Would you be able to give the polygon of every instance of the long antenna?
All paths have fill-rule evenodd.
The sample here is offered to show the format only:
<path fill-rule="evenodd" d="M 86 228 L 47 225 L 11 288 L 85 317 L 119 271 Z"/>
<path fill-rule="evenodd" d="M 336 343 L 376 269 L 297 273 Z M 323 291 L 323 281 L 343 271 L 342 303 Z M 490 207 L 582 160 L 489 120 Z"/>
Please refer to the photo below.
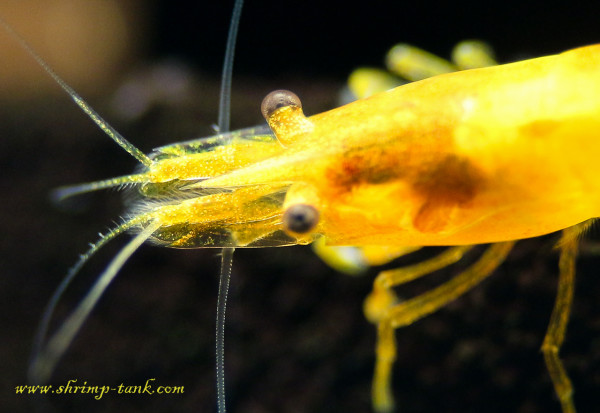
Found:
<path fill-rule="evenodd" d="M 40 375 L 38 370 L 44 349 L 44 345 L 50 322 L 59 301 L 67 288 L 85 263 L 99 250 L 107 243 L 135 225 L 138 221 L 134 219 L 126 222 L 111 230 L 108 233 L 100 235 L 100 239 L 94 244 L 90 244 L 90 249 L 84 254 L 82 254 L 77 262 L 69 271 L 53 294 L 46 307 L 36 333 L 29 362 L 29 368 L 28 377 L 31 382 L 35 384 L 42 384 L 48 378 L 51 371 L 47 371 L 44 375 Z M 58 359 L 63 354 L 59 354 L 56 358 Z"/>
<path fill-rule="evenodd" d="M 224 342 L 225 334 L 225 321 L 227 298 L 233 261 L 234 248 L 222 248 L 221 268 L 219 278 L 219 288 L 217 304 L 215 353 L 216 359 L 216 380 L 218 413 L 226 413 L 225 382 L 225 346 Z M 238 28 L 243 4 L 243 0 L 236 0 L 234 6 L 228 34 L 221 81 L 218 122 L 219 133 L 225 133 L 229 131 L 232 74 Z"/>
<path fill-rule="evenodd" d="M 50 67 L 20 35 L 5 21 L 0 16 L 0 23 L 11 36 L 16 39 L 23 48 L 54 80 L 71 98 L 90 119 L 95 122 L 98 127 L 120 146 L 143 165 L 147 167 L 152 165 L 152 160 L 126 139 L 100 116 L 95 110 L 91 108 L 83 98 L 79 95 L 60 77 L 53 71 Z"/>
<path fill-rule="evenodd" d="M 219 133 L 225 133 L 229 132 L 230 122 L 232 75 L 236 41 L 243 3 L 243 0 L 236 0 L 233 11 L 227 39 L 226 49 L 223 66 L 221 81 L 218 121 Z"/>
<path fill-rule="evenodd" d="M 217 399 L 218 413 L 226 413 L 225 384 L 225 359 L 224 343 L 225 333 L 225 320 L 227 299 L 232 269 L 234 248 L 222 248 L 221 269 L 219 279 L 219 285 L 217 305 L 216 324 L 216 375 Z"/>
<path fill-rule="evenodd" d="M 57 331 L 52 336 L 44 347 L 43 343 L 50 319 L 59 299 L 77 273 L 93 254 L 109 241 L 132 226 L 141 219 L 134 218 L 101 237 L 99 242 L 91 247 L 80 259 L 72 269 L 53 295 L 46 309 L 36 336 L 28 374 L 33 383 L 46 383 L 50 377 L 57 363 L 71 343 L 82 325 L 110 283 L 115 277 L 128 259 L 161 225 L 157 222 L 152 222 L 129 242 L 114 258 L 102 273 L 96 282 L 84 298 Z"/>

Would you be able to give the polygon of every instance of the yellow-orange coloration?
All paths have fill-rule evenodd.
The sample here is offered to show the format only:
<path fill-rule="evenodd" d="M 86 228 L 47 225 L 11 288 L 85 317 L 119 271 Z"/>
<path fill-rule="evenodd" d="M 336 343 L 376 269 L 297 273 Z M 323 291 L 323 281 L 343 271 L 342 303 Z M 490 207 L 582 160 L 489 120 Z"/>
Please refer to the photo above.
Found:
<path fill-rule="evenodd" d="M 130 187 L 129 219 L 94 245 L 72 269 L 71 277 L 103 244 L 133 226 L 141 233 L 119 254 L 81 305 L 33 360 L 34 377 L 47 377 L 109 281 L 144 238 L 172 248 L 280 246 L 309 243 L 317 239 L 329 245 L 364 247 L 368 263 L 380 263 L 423 246 L 453 246 L 443 254 L 415 265 L 380 273 L 363 307 L 368 319 L 378 326 L 373 402 L 376 411 L 390 412 L 394 405 L 390 387 L 391 368 L 396 356 L 394 329 L 408 325 L 457 298 L 489 275 L 504 259 L 516 240 L 565 229 L 561 244 L 559 295 L 542 350 L 564 413 L 574 412 L 570 383 L 558 355 L 570 309 L 578 235 L 586 228 L 585 222 L 600 215 L 597 160 L 600 156 L 598 137 L 600 126 L 600 44 L 572 50 L 561 54 L 511 64 L 444 74 L 406 85 L 306 118 L 297 97 L 279 91 L 280 100 L 263 102 L 263 112 L 270 127 L 248 129 L 159 148 L 148 157 L 119 136 L 62 81 L 44 66 L 87 114 L 120 145 L 145 166 L 137 174 L 79 186 L 59 192 L 59 197 L 122 184 Z M 399 302 L 392 288 L 460 260 L 472 244 L 493 243 L 477 262 L 439 287 L 405 302 Z M 492 62 L 485 56 L 475 58 L 475 62 Z M 485 65 L 467 60 L 466 66 Z"/>
<path fill-rule="evenodd" d="M 252 247 L 306 244 L 322 236 L 328 245 L 383 246 L 390 257 L 403 254 L 406 247 L 463 245 L 494 243 L 475 264 L 440 287 L 400 304 L 391 288 L 457 261 L 468 248 L 457 247 L 427 262 L 378 275 L 373 292 L 364 304 L 367 317 L 378 325 L 377 359 L 372 400 L 377 411 L 392 411 L 394 403 L 390 388 L 391 370 L 396 352 L 393 330 L 407 325 L 436 310 L 466 292 L 492 272 L 505 258 L 515 241 L 568 228 L 561 246 L 561 294 L 542 350 L 565 413 L 574 412 L 570 384 L 558 355 L 572 298 L 573 269 L 577 238 L 587 224 L 577 225 L 600 215 L 596 161 L 599 156 L 600 97 L 600 45 L 576 49 L 557 55 L 505 65 L 444 74 L 390 90 L 306 119 L 298 101 L 291 97 L 289 106 L 264 100 L 263 111 L 276 139 L 266 131 L 254 130 L 164 147 L 155 152 L 152 164 L 135 179 L 145 181 L 140 194 L 154 194 L 133 204 L 130 214 L 143 226 L 159 226 L 151 238 L 164 245 L 177 248 L 210 247 Z M 307 205 L 317 212 L 303 234 L 291 230 L 283 212 L 299 205 Z"/>
<path fill-rule="evenodd" d="M 600 123 L 598 68 L 600 64 L 600 46 L 590 46 L 561 54 L 507 65 L 448 74 L 409 84 L 310 118 L 313 128 L 283 149 L 277 141 L 244 145 L 244 153 L 257 155 L 234 162 L 220 150 L 201 154 L 202 166 L 187 168 L 163 168 L 162 161 L 156 162 L 146 174 L 155 183 L 173 180 L 199 180 L 193 188 L 230 188 L 221 201 L 230 198 L 232 204 L 245 204 L 265 195 L 264 186 L 289 187 L 310 185 L 319 196 L 321 220 L 315 232 L 326 237 L 331 245 L 458 245 L 504 241 L 537 236 L 568 227 L 598 215 L 599 204 L 593 195 L 599 189 L 592 160 L 598 157 L 597 133 Z M 245 208 L 242 213 L 237 209 L 226 218 L 232 222 L 252 220 L 253 208 Z M 204 213 L 202 222 L 221 221 L 226 206 L 215 216 Z M 180 165 L 188 165 L 196 155 L 180 155 L 172 161 Z M 181 224 L 177 217 L 163 222 L 165 226 Z M 235 148 L 224 150 L 236 157 Z M 185 215 L 185 222 L 195 218 Z"/>

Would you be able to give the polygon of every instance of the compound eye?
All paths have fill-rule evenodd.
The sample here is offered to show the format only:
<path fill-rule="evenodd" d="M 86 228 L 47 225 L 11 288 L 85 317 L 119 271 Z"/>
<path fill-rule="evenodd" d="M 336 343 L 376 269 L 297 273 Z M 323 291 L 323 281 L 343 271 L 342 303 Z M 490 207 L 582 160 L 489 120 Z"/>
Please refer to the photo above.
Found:
<path fill-rule="evenodd" d="M 263 100 L 261 106 L 261 112 L 267 121 L 273 113 L 278 109 L 284 107 L 290 106 L 301 107 L 301 102 L 298 96 L 292 92 L 285 90 L 275 90 L 267 95 Z"/>
<path fill-rule="evenodd" d="M 310 232 L 317 224 L 319 220 L 319 213 L 315 207 L 307 204 L 297 204 L 291 206 L 284 212 L 283 219 L 283 223 L 285 230 L 293 233 L 302 234 Z"/>

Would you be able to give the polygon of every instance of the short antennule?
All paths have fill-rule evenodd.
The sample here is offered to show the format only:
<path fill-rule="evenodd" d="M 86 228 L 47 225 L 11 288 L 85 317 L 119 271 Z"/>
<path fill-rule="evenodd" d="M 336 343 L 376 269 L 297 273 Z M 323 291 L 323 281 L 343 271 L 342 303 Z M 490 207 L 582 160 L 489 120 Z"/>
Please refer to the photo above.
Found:
<path fill-rule="evenodd" d="M 144 174 L 135 174 L 133 175 L 129 175 L 112 178 L 104 180 L 66 186 L 57 188 L 51 191 L 50 196 L 51 201 L 55 203 L 59 203 L 68 198 L 78 195 L 99 190 L 130 185 L 134 184 L 147 182 L 147 176 Z"/>

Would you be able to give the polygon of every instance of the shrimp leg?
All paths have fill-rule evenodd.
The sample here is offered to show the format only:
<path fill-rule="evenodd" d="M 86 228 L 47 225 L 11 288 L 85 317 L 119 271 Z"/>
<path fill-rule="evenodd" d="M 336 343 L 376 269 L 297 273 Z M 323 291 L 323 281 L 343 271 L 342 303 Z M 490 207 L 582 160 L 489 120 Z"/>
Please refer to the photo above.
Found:
<path fill-rule="evenodd" d="M 575 277 L 575 264 L 578 251 L 579 236 L 589 227 L 591 220 L 569 228 L 565 229 L 558 245 L 560 249 L 559 268 L 559 281 L 557 295 L 550 321 L 541 349 L 544 355 L 545 362 L 556 392 L 561 404 L 563 413 L 576 413 L 572 397 L 573 390 L 571 382 L 559 357 L 560 348 L 564 340 L 573 300 Z"/>
<path fill-rule="evenodd" d="M 369 318 L 378 325 L 378 341 L 376 349 L 376 364 L 372 392 L 372 399 L 374 407 L 377 412 L 389 412 L 393 410 L 394 404 L 391 388 L 391 368 L 396 357 L 396 344 L 394 334 L 395 329 L 406 326 L 435 311 L 463 294 L 479 283 L 495 270 L 503 261 L 512 248 L 515 242 L 495 243 L 487 249 L 480 259 L 464 271 L 445 283 L 430 291 L 402 303 L 394 304 L 394 294 L 391 289 L 395 284 L 387 285 L 375 282 L 374 290 L 367 299 L 365 303 L 365 310 L 367 317 L 378 314 L 378 320 Z M 441 268 L 452 262 L 449 252 L 455 253 L 456 262 L 469 247 L 455 247 L 433 259 L 416 265 L 417 268 L 422 265 Z M 424 275 L 424 273 L 413 276 L 409 271 L 398 283 Z M 388 304 L 386 309 L 378 309 L 368 307 Z M 410 270 L 408 266 L 404 271 Z"/>

